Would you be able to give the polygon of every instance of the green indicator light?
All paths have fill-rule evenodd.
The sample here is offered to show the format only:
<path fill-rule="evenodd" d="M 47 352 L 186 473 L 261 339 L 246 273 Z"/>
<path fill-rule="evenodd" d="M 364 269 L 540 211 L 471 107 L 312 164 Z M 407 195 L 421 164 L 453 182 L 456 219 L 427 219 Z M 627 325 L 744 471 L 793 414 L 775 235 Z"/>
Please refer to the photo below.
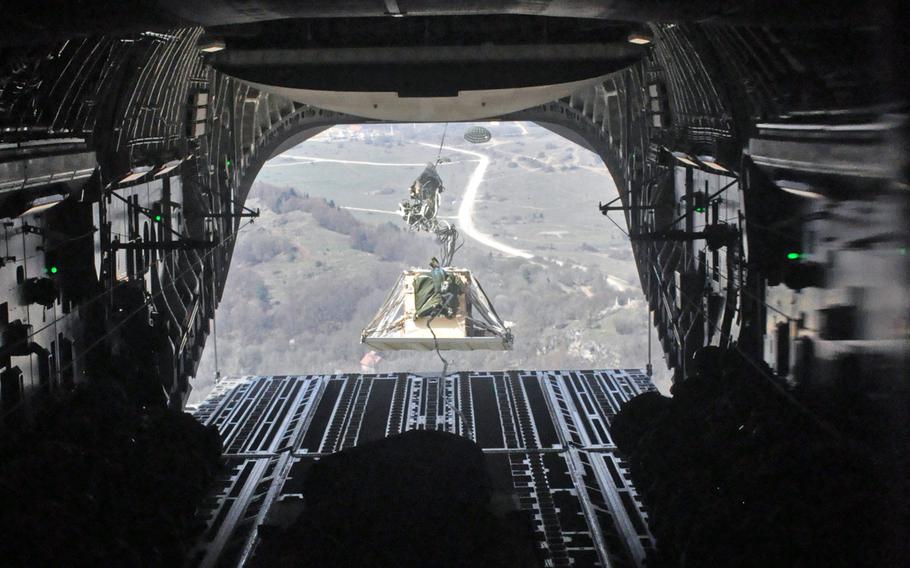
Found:
<path fill-rule="evenodd" d="M 703 213 L 705 210 L 705 208 L 701 207 L 697 207 L 696 206 L 695 211 L 699 213 Z"/>
<path fill-rule="evenodd" d="M 231 161 L 230 159 L 226 159 L 226 165 L 229 166 L 231 165 Z"/>
<path fill-rule="evenodd" d="M 58 272 L 58 268 L 56 266 L 52 266 L 50 269 L 50 271 L 52 274 L 56 274 Z"/>
<path fill-rule="evenodd" d="M 787 258 L 791 260 L 793 260 L 797 259 L 801 256 L 800 253 L 792 252 L 791 252 L 787 254 Z"/>
<path fill-rule="evenodd" d="M 155 215 L 154 220 L 157 221 L 161 221 L 162 219 L 161 215 Z"/>

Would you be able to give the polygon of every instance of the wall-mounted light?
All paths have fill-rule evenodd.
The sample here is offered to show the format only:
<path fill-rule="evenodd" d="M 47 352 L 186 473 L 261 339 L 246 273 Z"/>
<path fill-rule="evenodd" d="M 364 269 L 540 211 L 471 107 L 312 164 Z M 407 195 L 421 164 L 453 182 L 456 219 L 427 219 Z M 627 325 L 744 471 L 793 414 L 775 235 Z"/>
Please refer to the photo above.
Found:
<path fill-rule="evenodd" d="M 176 159 L 167 162 L 161 166 L 161 167 L 154 175 L 155 178 L 165 175 L 169 173 L 175 169 L 181 164 L 182 160 L 180 159 Z"/>
<path fill-rule="evenodd" d="M 650 44 L 653 40 L 651 34 L 644 32 L 631 32 L 627 37 L 627 42 L 637 45 L 646 45 Z"/>
<path fill-rule="evenodd" d="M 132 182 L 137 180 L 145 176 L 146 174 L 154 169 L 152 166 L 133 166 L 130 170 L 129 174 L 127 175 L 118 182 L 120 184 L 124 184 Z"/>
<path fill-rule="evenodd" d="M 723 166 L 717 163 L 714 157 L 709 155 L 703 155 L 701 156 L 697 156 L 698 161 L 702 163 L 705 166 L 716 171 L 724 173 L 729 173 L 729 170 Z"/>
<path fill-rule="evenodd" d="M 199 42 L 198 46 L 199 50 L 205 53 L 213 53 L 218 52 L 225 49 L 226 47 L 224 40 L 218 39 L 207 39 Z"/>
<path fill-rule="evenodd" d="M 694 167 L 700 167 L 699 163 L 689 155 L 682 152 L 671 152 L 672 156 L 681 162 L 687 165 Z"/>
<path fill-rule="evenodd" d="M 788 180 L 777 180 L 776 183 L 781 190 L 790 194 L 805 198 L 814 199 L 820 199 L 824 197 L 824 195 L 818 192 L 811 186 L 805 183 Z"/>
<path fill-rule="evenodd" d="M 705 213 L 707 209 L 707 194 L 703 191 L 696 191 L 692 194 L 691 199 L 690 206 L 694 212 L 699 213 Z"/>

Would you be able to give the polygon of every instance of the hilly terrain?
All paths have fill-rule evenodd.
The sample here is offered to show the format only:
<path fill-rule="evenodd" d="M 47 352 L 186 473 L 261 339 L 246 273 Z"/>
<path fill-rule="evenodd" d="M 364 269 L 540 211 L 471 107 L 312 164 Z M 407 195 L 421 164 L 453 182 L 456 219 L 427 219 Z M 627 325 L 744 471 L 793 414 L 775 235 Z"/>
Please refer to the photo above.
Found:
<path fill-rule="evenodd" d="M 515 349 L 507 352 L 446 352 L 450 369 L 587 368 L 644 367 L 648 360 L 648 314 L 621 216 L 616 215 L 617 227 L 601 215 L 596 204 L 616 197 L 615 185 L 598 156 L 532 123 L 485 123 L 494 138 L 486 144 L 470 144 L 461 137 L 470 124 L 346 126 L 332 128 L 270 160 L 259 174 L 246 205 L 261 209 L 261 216 L 239 235 L 222 303 L 217 313 L 218 370 L 221 375 L 361 372 L 361 359 L 370 348 L 360 344 L 361 331 L 378 309 L 403 269 L 426 265 L 438 248 L 430 235 L 409 232 L 397 212 L 398 203 L 407 197 L 408 187 L 428 162 L 443 159 L 438 169 L 446 187 L 439 216 L 459 227 L 465 241 L 453 265 L 471 269 L 502 318 L 513 326 Z M 434 352 L 383 352 L 375 371 L 439 372 L 443 365 Z M 216 372 L 214 342 L 210 337 L 194 384 L 191 402 L 203 399 L 213 386 Z M 665 392 L 668 388 L 667 373 L 655 339 L 653 357 L 656 385 Z"/>

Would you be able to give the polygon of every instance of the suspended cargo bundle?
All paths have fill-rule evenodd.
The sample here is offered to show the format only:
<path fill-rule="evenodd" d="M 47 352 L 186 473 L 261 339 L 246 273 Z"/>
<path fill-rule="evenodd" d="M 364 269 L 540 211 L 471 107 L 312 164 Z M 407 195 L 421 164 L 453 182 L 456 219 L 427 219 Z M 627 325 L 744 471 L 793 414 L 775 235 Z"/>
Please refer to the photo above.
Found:
<path fill-rule="evenodd" d="M 363 330 L 361 341 L 377 350 L 435 350 L 444 364 L 444 374 L 449 362 L 438 352 L 442 350 L 509 350 L 512 346 L 512 334 L 499 317 L 478 282 L 468 270 L 450 267 L 454 255 L 460 247 L 458 231 L 455 227 L 437 218 L 441 195 L 445 188 L 436 167 L 442 160 L 438 154 L 435 163 L 430 162 L 409 189 L 409 199 L 401 203 L 400 212 L 412 231 L 433 233 L 440 247 L 440 259 L 432 258 L 429 269 L 412 269 L 404 272 L 370 324 Z M 483 138 L 483 132 L 490 133 L 483 128 L 473 133 Z M 445 132 L 444 128 L 439 154 L 444 146 Z"/>
<path fill-rule="evenodd" d="M 362 342 L 378 350 L 511 350 L 513 341 L 511 330 L 504 325 L 478 282 L 467 268 L 408 269 L 399 278 L 390 294 L 374 318 L 362 332 Z"/>

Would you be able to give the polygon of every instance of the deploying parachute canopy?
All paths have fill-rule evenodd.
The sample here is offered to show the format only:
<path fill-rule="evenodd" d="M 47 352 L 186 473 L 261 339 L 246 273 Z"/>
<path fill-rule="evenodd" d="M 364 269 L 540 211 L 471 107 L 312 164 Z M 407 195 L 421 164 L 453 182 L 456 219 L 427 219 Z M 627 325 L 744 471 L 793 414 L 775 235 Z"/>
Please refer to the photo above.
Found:
<path fill-rule="evenodd" d="M 468 129 L 464 135 L 465 140 L 472 143 L 484 143 L 490 141 L 492 136 L 490 131 L 483 127 L 476 126 Z"/>
<path fill-rule="evenodd" d="M 512 346 L 512 331 L 504 325 L 478 282 L 468 270 L 459 268 L 445 268 L 435 267 L 431 269 L 410 269 L 401 275 L 387 299 L 362 334 L 362 342 L 380 350 L 509 350 Z"/>

